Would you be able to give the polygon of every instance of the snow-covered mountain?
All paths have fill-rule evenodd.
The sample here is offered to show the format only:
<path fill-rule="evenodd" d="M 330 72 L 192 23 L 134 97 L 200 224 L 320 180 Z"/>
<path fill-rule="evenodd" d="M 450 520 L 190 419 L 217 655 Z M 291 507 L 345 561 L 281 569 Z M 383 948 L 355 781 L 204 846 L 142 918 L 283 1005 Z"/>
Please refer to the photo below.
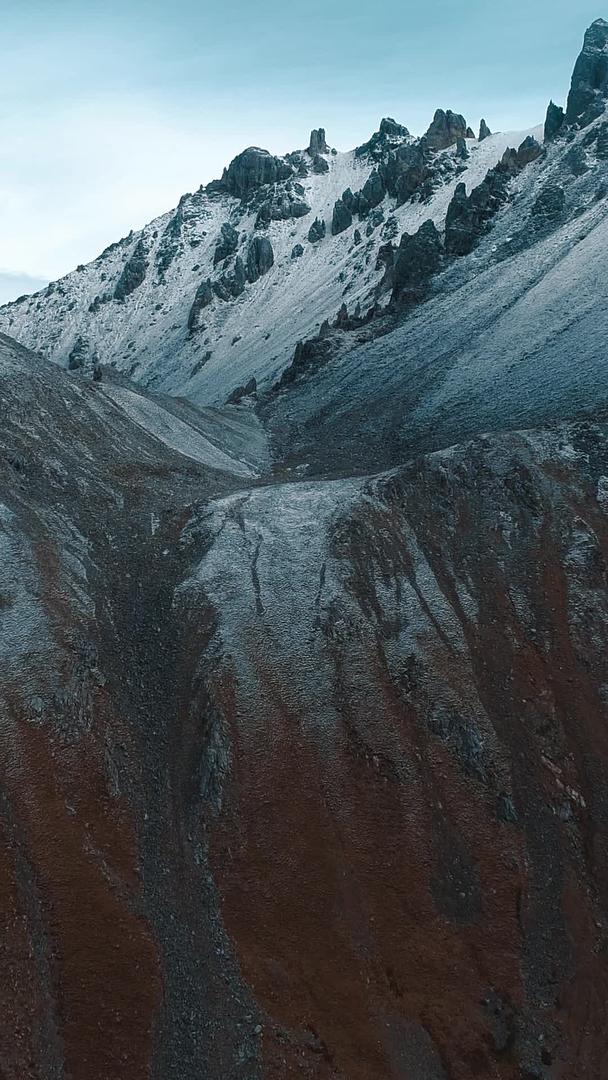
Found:
<path fill-rule="evenodd" d="M 319 129 L 306 150 L 280 159 L 250 148 L 203 192 L 37 296 L 1 309 L 1 325 L 38 349 L 37 354 L 0 334 L 0 1067 L 5 1080 L 486 1080 L 605 1080 L 608 984 L 608 22 L 589 28 L 565 110 L 550 104 L 544 129 L 473 139 L 462 116 L 439 112 L 423 141 L 388 120 L 362 149 L 333 155 Z"/>
<path fill-rule="evenodd" d="M 478 186 L 510 146 L 516 148 L 529 136 L 543 137 L 541 129 L 489 135 L 479 142 L 461 117 L 439 111 L 424 141 L 411 138 L 404 127 L 386 119 L 366 146 L 344 154 L 329 150 L 323 131 L 312 133 L 309 149 L 279 159 L 252 147 L 229 166 L 222 180 L 181 199 L 178 207 L 104 252 L 99 258 L 32 296 L 0 309 L 0 328 L 33 349 L 64 366 L 111 364 L 151 389 L 180 395 L 199 403 L 223 403 L 232 391 L 254 377 L 261 388 L 273 386 L 292 359 L 296 342 L 315 336 L 324 320 L 334 320 L 344 302 L 350 314 L 387 301 L 390 295 L 382 286 L 386 263 L 379 256 L 382 248 L 431 219 L 441 229 L 457 185 L 464 182 L 470 190 Z M 341 201 L 345 191 L 362 196 L 350 209 Z"/>

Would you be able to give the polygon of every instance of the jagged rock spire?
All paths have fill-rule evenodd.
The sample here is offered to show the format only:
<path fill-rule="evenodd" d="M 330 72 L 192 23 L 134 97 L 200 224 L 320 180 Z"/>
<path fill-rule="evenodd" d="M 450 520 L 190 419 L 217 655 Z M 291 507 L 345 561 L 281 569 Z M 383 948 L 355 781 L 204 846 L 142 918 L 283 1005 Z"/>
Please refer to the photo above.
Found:
<path fill-rule="evenodd" d="M 311 131 L 308 153 L 314 158 L 320 155 L 329 153 L 330 149 L 326 142 L 326 134 L 324 128 L 318 128 Z"/>
<path fill-rule="evenodd" d="M 569 124 L 578 124 L 584 127 L 603 112 L 608 96 L 608 22 L 603 19 L 597 19 L 586 32 L 582 51 L 577 60 L 573 74 L 566 112 L 566 119 Z"/>
<path fill-rule="evenodd" d="M 456 143 L 459 137 L 466 138 L 467 128 L 467 123 L 462 115 L 454 113 L 450 110 L 445 111 L 440 109 L 435 112 L 434 118 L 425 136 L 429 147 L 435 150 L 443 150 Z"/>
<path fill-rule="evenodd" d="M 544 138 L 546 142 L 552 141 L 563 127 L 565 118 L 564 109 L 560 106 L 556 105 L 553 101 L 550 101 L 547 111 L 544 129 Z"/>
<path fill-rule="evenodd" d="M 479 135 L 479 142 L 483 141 L 492 135 L 492 133 L 485 119 L 482 119 L 480 124 Z"/>

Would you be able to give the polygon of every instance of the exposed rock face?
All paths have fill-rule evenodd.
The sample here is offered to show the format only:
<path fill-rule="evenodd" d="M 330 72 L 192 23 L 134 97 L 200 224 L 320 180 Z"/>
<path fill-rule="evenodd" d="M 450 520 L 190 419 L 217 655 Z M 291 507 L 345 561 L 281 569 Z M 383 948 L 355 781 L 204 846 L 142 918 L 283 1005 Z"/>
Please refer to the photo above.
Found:
<path fill-rule="evenodd" d="M 247 279 L 251 283 L 256 281 L 270 270 L 274 262 L 274 254 L 272 245 L 269 239 L 265 237 L 256 236 L 252 241 L 249 248 L 247 259 Z"/>
<path fill-rule="evenodd" d="M 597 19 L 585 34 L 583 49 L 575 64 L 566 112 L 566 119 L 569 124 L 579 124 L 582 128 L 597 117 L 605 110 L 608 93 L 608 23 L 603 19 Z"/>
<path fill-rule="evenodd" d="M 532 213 L 540 225 L 547 224 L 553 224 L 561 219 L 565 206 L 566 200 L 564 188 L 560 185 L 552 183 L 548 183 L 541 190 L 533 206 Z"/>
<path fill-rule="evenodd" d="M 221 234 L 218 240 L 214 255 L 214 266 L 216 266 L 222 261 L 229 257 L 237 251 L 239 240 L 239 232 L 229 223 L 224 223 L 221 228 Z"/>
<path fill-rule="evenodd" d="M 312 167 L 312 172 L 320 176 L 329 172 L 329 164 L 321 154 L 318 154 L 313 158 Z"/>
<path fill-rule="evenodd" d="M 544 153 L 543 149 L 536 139 L 532 136 L 528 136 L 521 144 L 514 159 L 515 169 L 520 170 L 540 158 Z"/>
<path fill-rule="evenodd" d="M 235 158 L 224 172 L 222 179 L 209 186 L 209 190 L 219 189 L 227 191 L 238 198 L 245 199 L 262 186 L 279 182 L 287 179 L 293 175 L 294 169 L 286 160 L 271 155 L 268 151 L 255 147 L 250 147 Z"/>
<path fill-rule="evenodd" d="M 384 118 L 381 122 L 379 131 L 375 133 L 368 142 L 357 148 L 355 152 L 358 157 L 369 155 L 375 160 L 380 160 L 386 157 L 387 153 L 410 139 L 410 134 L 407 128 L 391 118 Z"/>
<path fill-rule="evenodd" d="M 374 170 L 370 175 L 360 192 L 358 203 L 358 211 L 363 218 L 372 209 L 378 206 L 384 199 L 387 193 L 385 183 L 379 170 Z"/>
<path fill-rule="evenodd" d="M 422 298 L 428 282 L 441 266 L 442 244 L 440 235 L 433 221 L 429 220 L 423 224 L 415 235 L 403 234 L 395 256 L 393 275 L 393 295 L 396 300 L 412 302 Z"/>
<path fill-rule="evenodd" d="M 256 280 L 249 278 L 249 269 L 246 273 L 244 262 L 238 255 L 231 269 L 226 269 L 221 276 L 212 283 L 212 287 L 213 291 L 218 298 L 225 302 L 238 298 L 244 292 L 247 280 Z"/>
<path fill-rule="evenodd" d="M 466 138 L 467 132 L 467 126 L 466 121 L 462 115 L 440 109 L 436 113 L 425 137 L 430 148 L 434 150 L 442 150 L 454 145 L 459 137 Z"/>
<path fill-rule="evenodd" d="M 256 220 L 256 228 L 268 226 L 273 221 L 296 220 L 307 215 L 311 209 L 304 197 L 304 190 L 299 183 L 295 183 L 293 187 L 289 186 L 288 189 L 280 188 L 273 192 L 271 196 L 263 201 L 259 209 Z"/>
<path fill-rule="evenodd" d="M 542 146 L 532 137 L 527 137 L 518 149 L 508 149 L 497 166 L 487 174 L 483 182 L 467 196 L 466 185 L 462 183 L 458 185 L 447 212 L 446 221 L 445 249 L 446 253 L 462 256 L 470 253 L 488 228 L 489 224 L 496 213 L 507 200 L 510 180 L 527 165 L 538 159 L 543 153 Z"/>
<path fill-rule="evenodd" d="M 76 340 L 68 358 L 68 370 L 74 371 L 84 367 L 87 358 L 90 350 L 89 342 L 83 337 L 79 335 Z"/>
<path fill-rule="evenodd" d="M 232 405 L 237 405 L 241 403 L 245 397 L 251 397 L 256 394 L 257 388 L 257 384 L 256 380 L 253 376 L 247 383 L 236 388 L 231 394 L 227 400 L 227 404 Z"/>
<path fill-rule="evenodd" d="M 405 203 L 415 194 L 423 189 L 425 184 L 432 177 L 432 171 L 430 165 L 430 148 L 425 138 L 417 143 L 404 143 L 388 156 L 387 160 L 379 165 L 379 170 L 388 193 L 396 199 L 399 205 Z"/>
<path fill-rule="evenodd" d="M 465 138 L 459 137 L 457 141 L 457 155 L 460 159 L 464 161 L 468 160 L 470 156 L 468 151 L 467 144 Z"/>
<path fill-rule="evenodd" d="M 479 138 L 479 142 L 481 142 L 492 135 L 492 133 L 484 118 L 480 123 Z"/>
<path fill-rule="evenodd" d="M 342 199 L 338 199 L 334 206 L 332 218 L 332 225 L 331 229 L 332 235 L 337 235 L 341 233 L 351 226 L 353 221 L 352 213 L 345 204 Z"/>
<path fill-rule="evenodd" d="M 327 145 L 325 129 L 321 128 L 317 129 L 313 129 L 311 132 L 310 140 L 308 148 L 308 152 L 313 159 L 320 155 L 329 154 L 331 148 Z"/>
<path fill-rule="evenodd" d="M 326 234 L 326 226 L 325 221 L 316 217 L 310 228 L 308 234 L 308 239 L 311 244 L 315 244 L 324 238 Z"/>
<path fill-rule="evenodd" d="M 202 325 L 202 311 L 212 303 L 214 294 L 211 281 L 208 279 L 198 286 L 188 317 L 188 329 L 192 332 L 198 331 Z"/>
<path fill-rule="evenodd" d="M 552 142 L 563 128 L 565 119 L 564 109 L 560 106 L 558 106 L 551 101 L 548 106 L 544 129 L 544 138 L 546 142 Z"/>
<path fill-rule="evenodd" d="M 123 301 L 141 285 L 145 279 L 148 264 L 146 246 L 141 238 L 136 244 L 130 257 L 125 264 L 114 291 L 114 298 L 119 301 Z"/>

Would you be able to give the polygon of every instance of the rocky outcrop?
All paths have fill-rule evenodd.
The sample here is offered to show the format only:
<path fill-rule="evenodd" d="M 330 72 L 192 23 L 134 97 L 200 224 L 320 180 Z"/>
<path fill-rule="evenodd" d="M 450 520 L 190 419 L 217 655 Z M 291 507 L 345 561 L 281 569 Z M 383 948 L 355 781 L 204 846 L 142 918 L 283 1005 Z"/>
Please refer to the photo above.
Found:
<path fill-rule="evenodd" d="M 518 149 L 514 158 L 514 170 L 519 171 L 528 165 L 542 157 L 544 153 L 543 148 L 533 136 L 528 136 L 521 144 Z"/>
<path fill-rule="evenodd" d="M 311 132 L 308 150 L 309 155 L 314 159 L 319 155 L 330 154 L 330 148 L 327 143 L 325 129 L 320 128 L 318 129 L 313 129 Z"/>
<path fill-rule="evenodd" d="M 221 180 L 208 185 L 207 191 L 223 190 L 241 199 L 246 199 L 261 187 L 288 179 L 293 175 L 294 169 L 285 159 L 273 156 L 266 150 L 255 147 L 250 147 L 237 156 L 224 172 Z"/>
<path fill-rule="evenodd" d="M 87 339 L 80 334 L 76 339 L 68 357 L 68 370 L 73 371 L 83 368 L 90 352 L 90 345 Z"/>
<path fill-rule="evenodd" d="M 461 161 L 465 161 L 469 159 L 470 155 L 468 149 L 466 139 L 459 137 L 457 140 L 457 156 Z"/>
<path fill-rule="evenodd" d="M 191 333 L 196 332 L 202 328 L 202 312 L 212 303 L 214 294 L 213 287 L 209 278 L 198 286 L 188 317 L 188 328 Z"/>
<path fill-rule="evenodd" d="M 231 405 L 238 405 L 247 397 L 253 397 L 257 391 L 257 383 L 255 377 L 252 377 L 246 384 L 236 387 L 227 399 L 226 404 Z"/>
<path fill-rule="evenodd" d="M 319 175 L 325 174 L 329 172 L 329 165 L 326 159 L 321 154 L 317 154 L 313 159 L 312 164 L 312 170 L 314 174 Z"/>
<path fill-rule="evenodd" d="M 233 267 L 224 271 L 222 275 L 212 283 L 213 291 L 218 298 L 225 302 L 238 298 L 244 292 L 247 281 L 249 280 L 248 271 L 246 272 L 243 261 L 238 255 Z"/>
<path fill-rule="evenodd" d="M 239 242 L 239 232 L 229 223 L 224 223 L 221 227 L 221 233 L 216 245 L 214 256 L 214 267 L 235 253 L 237 250 Z"/>
<path fill-rule="evenodd" d="M 492 135 L 492 133 L 485 119 L 481 119 L 478 140 L 480 143 Z"/>
<path fill-rule="evenodd" d="M 396 199 L 398 205 L 402 205 L 415 195 L 423 191 L 426 185 L 431 179 L 433 174 L 432 169 L 430 148 L 425 138 L 415 143 L 405 142 L 388 155 L 387 159 L 379 164 L 378 169 L 384 183 L 387 192 Z"/>
<path fill-rule="evenodd" d="M 331 231 L 334 236 L 340 234 L 351 226 L 353 221 L 353 217 L 351 212 L 345 204 L 342 199 L 338 199 L 335 204 L 333 210 Z"/>
<path fill-rule="evenodd" d="M 318 218 L 315 219 L 311 226 L 307 235 L 308 241 L 312 244 L 318 243 L 321 240 L 326 237 L 326 225 L 325 221 Z"/>
<path fill-rule="evenodd" d="M 251 283 L 253 283 L 270 270 L 274 263 L 274 252 L 270 240 L 266 237 L 257 236 L 253 238 L 249 247 L 247 258 L 247 280 Z"/>
<path fill-rule="evenodd" d="M 369 212 L 380 204 L 384 199 L 387 193 L 385 183 L 380 171 L 378 169 L 374 169 L 361 190 L 358 197 L 357 204 L 357 210 L 361 217 L 366 217 Z"/>
<path fill-rule="evenodd" d="M 383 118 L 378 132 L 374 133 L 369 141 L 357 148 L 354 154 L 358 157 L 368 155 L 376 161 L 384 160 L 388 153 L 410 139 L 410 134 L 407 128 L 391 118 Z"/>
<path fill-rule="evenodd" d="M 483 182 L 467 196 L 466 185 L 462 183 L 458 185 L 449 206 L 446 218 L 445 250 L 447 254 L 462 256 L 470 253 L 487 230 L 493 217 L 506 202 L 509 195 L 509 186 L 511 179 L 530 163 L 538 159 L 543 154 L 543 149 L 533 137 L 527 137 L 517 149 L 507 149 L 498 165 L 487 174 Z"/>
<path fill-rule="evenodd" d="M 183 207 L 179 206 L 170 220 L 165 229 L 155 257 L 155 263 L 158 271 L 159 281 L 164 282 L 166 272 L 182 248 L 180 243 L 184 221 Z"/>
<path fill-rule="evenodd" d="M 547 111 L 544 128 L 544 138 L 545 142 L 550 142 L 554 140 L 563 128 L 565 120 L 565 114 L 563 108 L 550 101 Z"/>
<path fill-rule="evenodd" d="M 291 255 L 291 260 L 296 259 L 302 257 L 304 253 L 304 247 L 298 243 L 292 248 Z"/>
<path fill-rule="evenodd" d="M 554 225 L 561 220 L 566 204 L 566 198 L 564 189 L 561 185 L 554 183 L 548 183 L 541 190 L 532 208 L 532 214 L 537 226 Z"/>
<path fill-rule="evenodd" d="M 439 108 L 436 112 L 433 120 L 425 136 L 429 148 L 436 151 L 444 150 L 456 143 L 458 138 L 467 138 L 467 123 L 462 115 L 454 113 L 450 110 L 445 111 Z"/>
<path fill-rule="evenodd" d="M 443 251 L 441 237 L 433 221 L 429 220 L 422 225 L 415 235 L 404 234 L 395 255 L 393 269 L 393 299 L 402 303 L 418 302 L 425 294 L 429 281 L 440 268 Z"/>
<path fill-rule="evenodd" d="M 598 117 L 605 110 L 608 93 L 608 22 L 603 19 L 597 19 L 585 34 L 583 49 L 576 62 L 566 109 L 566 120 L 568 124 L 577 124 L 582 128 Z"/>
<path fill-rule="evenodd" d="M 272 193 L 270 197 L 264 200 L 259 208 L 256 220 L 256 228 L 265 227 L 272 221 L 296 220 L 310 213 L 311 208 L 304 198 L 304 189 L 301 184 L 297 183 L 285 187 L 280 187 Z"/>
<path fill-rule="evenodd" d="M 316 337 L 297 343 L 291 363 L 285 368 L 274 392 L 280 391 L 291 385 L 302 377 L 320 369 L 331 359 L 335 352 L 335 345 L 328 333 L 329 328 L 325 323 Z"/>
<path fill-rule="evenodd" d="M 145 279 L 148 263 L 146 246 L 142 238 L 136 244 L 131 255 L 125 264 L 114 290 L 114 300 L 123 301 L 141 285 Z"/>

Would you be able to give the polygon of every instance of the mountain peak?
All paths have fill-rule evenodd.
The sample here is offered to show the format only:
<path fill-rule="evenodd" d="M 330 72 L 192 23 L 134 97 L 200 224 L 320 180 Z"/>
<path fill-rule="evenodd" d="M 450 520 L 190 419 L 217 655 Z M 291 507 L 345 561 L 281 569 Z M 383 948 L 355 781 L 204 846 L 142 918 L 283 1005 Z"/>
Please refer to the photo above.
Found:
<path fill-rule="evenodd" d="M 330 148 L 327 144 L 326 139 L 326 133 L 324 128 L 320 128 L 311 130 L 310 140 L 308 148 L 308 152 L 313 158 L 320 154 L 322 155 L 330 152 Z"/>
<path fill-rule="evenodd" d="M 600 17 L 585 32 L 583 47 L 575 66 L 566 111 L 567 123 L 577 124 L 583 127 L 590 123 L 604 111 L 608 94 L 608 22 Z"/>
<path fill-rule="evenodd" d="M 466 138 L 468 127 L 464 117 L 449 110 L 438 109 L 435 113 L 434 118 L 426 134 L 427 143 L 432 149 L 442 150 L 457 143 L 458 138 Z"/>

